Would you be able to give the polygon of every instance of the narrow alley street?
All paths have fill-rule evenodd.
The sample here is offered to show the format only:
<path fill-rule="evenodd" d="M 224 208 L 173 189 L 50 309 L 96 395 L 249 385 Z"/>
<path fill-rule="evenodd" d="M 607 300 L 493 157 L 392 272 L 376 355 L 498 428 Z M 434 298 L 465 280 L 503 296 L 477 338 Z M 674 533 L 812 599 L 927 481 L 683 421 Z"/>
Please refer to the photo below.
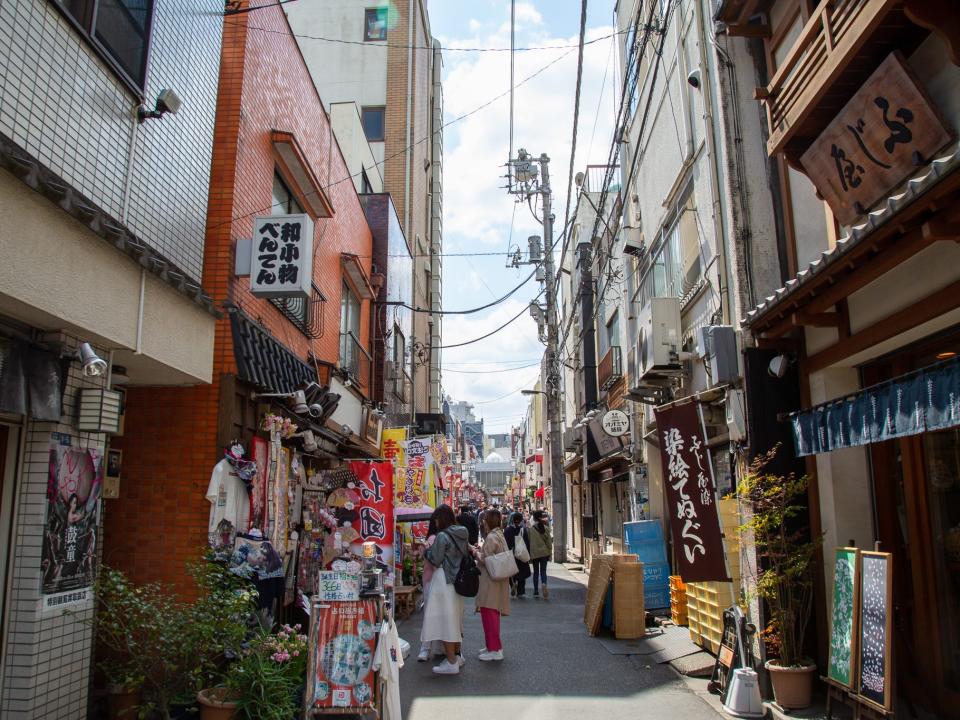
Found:
<path fill-rule="evenodd" d="M 475 659 L 484 639 L 479 616 L 473 612 L 473 600 L 465 601 L 465 665 L 459 676 L 437 676 L 432 673 L 433 662 L 420 663 L 416 660 L 422 616 L 419 612 L 398 626 L 401 636 L 412 644 L 411 654 L 401 672 L 401 693 L 404 717 L 410 720 L 435 720 L 442 717 L 463 720 L 488 720 L 493 717 L 536 718 L 543 720 L 574 720 L 644 718 L 674 718 L 688 720 L 709 720 L 720 716 L 707 703 L 695 694 L 668 664 L 646 664 L 640 656 L 613 655 L 604 648 L 599 638 L 589 637 L 582 619 L 585 588 L 563 565 L 549 565 L 550 600 L 512 600 L 510 616 L 503 619 L 504 661 L 485 663 Z"/>

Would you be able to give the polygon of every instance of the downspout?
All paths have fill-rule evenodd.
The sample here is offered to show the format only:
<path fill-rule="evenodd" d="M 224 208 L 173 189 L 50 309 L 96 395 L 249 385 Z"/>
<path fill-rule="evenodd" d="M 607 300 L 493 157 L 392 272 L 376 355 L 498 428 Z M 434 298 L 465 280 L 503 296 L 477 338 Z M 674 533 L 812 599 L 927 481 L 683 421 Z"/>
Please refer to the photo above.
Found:
<path fill-rule="evenodd" d="M 408 28 L 407 51 L 408 55 L 407 62 L 407 86 L 405 98 L 406 106 L 406 146 L 411 148 L 414 142 L 412 127 L 412 86 L 413 80 L 414 12 L 414 8 L 419 0 L 408 0 Z M 405 158 L 404 205 L 405 228 L 409 237 L 410 233 L 411 212 L 410 193 L 410 170 L 411 164 L 410 160 L 411 152 L 404 152 Z M 416 263 L 414 263 L 414 272 L 416 275 Z"/>
<path fill-rule="evenodd" d="M 135 161 L 136 145 L 139 123 L 136 117 L 136 110 L 135 108 L 128 147 L 128 158 L 124 182 L 120 220 L 122 224 L 127 225 L 129 212 L 129 203 L 132 184 L 132 177 Z M 142 336 L 144 312 L 146 274 L 146 270 L 141 267 L 140 274 L 140 282 L 136 329 L 135 354 L 138 355 L 142 354 Z"/>
<path fill-rule="evenodd" d="M 712 89 L 712 76 L 705 48 L 706 31 L 701 0 L 694 3 L 698 35 L 697 39 L 703 78 L 701 85 L 704 96 L 704 117 L 707 128 L 707 135 L 712 203 L 712 211 L 717 245 L 718 271 L 722 282 L 725 286 L 720 290 L 721 318 L 725 324 L 732 324 L 735 320 L 735 307 L 732 294 L 732 280 L 727 256 L 728 246 L 728 230 L 720 192 L 721 183 L 717 149 L 715 115 L 715 102 Z M 724 312 L 724 298 L 727 306 Z"/>

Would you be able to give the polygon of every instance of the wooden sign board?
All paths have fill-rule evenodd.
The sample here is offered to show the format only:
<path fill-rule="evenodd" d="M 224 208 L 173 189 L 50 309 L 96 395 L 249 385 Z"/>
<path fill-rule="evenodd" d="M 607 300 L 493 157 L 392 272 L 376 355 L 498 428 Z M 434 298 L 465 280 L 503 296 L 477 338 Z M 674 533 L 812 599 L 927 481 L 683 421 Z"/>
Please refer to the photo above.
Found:
<path fill-rule="evenodd" d="M 916 170 L 917 161 L 926 162 L 951 139 L 952 135 L 930 99 L 913 75 L 898 51 L 887 57 L 801 157 L 801 162 L 808 176 L 842 225 L 849 225 Z"/>
<path fill-rule="evenodd" d="M 852 689 L 855 682 L 856 656 L 858 624 L 857 611 L 859 602 L 858 565 L 859 556 L 857 548 L 843 547 L 835 549 L 833 605 L 830 638 L 828 677 L 840 685 Z"/>
<path fill-rule="evenodd" d="M 893 609 L 892 596 L 892 557 L 889 553 L 871 552 L 860 552 L 859 612 L 860 626 L 858 641 L 858 655 L 856 691 L 861 701 L 887 711 L 892 710 L 892 613 Z"/>

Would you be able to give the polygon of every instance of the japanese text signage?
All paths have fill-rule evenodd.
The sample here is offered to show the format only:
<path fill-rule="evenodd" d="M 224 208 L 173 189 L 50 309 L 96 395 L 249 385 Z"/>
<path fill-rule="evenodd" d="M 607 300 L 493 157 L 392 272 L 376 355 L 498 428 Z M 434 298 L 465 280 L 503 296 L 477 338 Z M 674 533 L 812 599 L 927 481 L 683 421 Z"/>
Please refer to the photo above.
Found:
<path fill-rule="evenodd" d="M 677 563 L 676 569 L 685 582 L 728 581 L 724 548 L 716 504 L 716 492 L 710 456 L 706 442 L 706 435 L 699 403 L 692 401 L 655 410 L 665 488 L 668 496 L 669 519 Z"/>
<path fill-rule="evenodd" d="M 359 601 L 360 583 L 359 574 L 333 571 L 319 571 L 318 591 L 319 600 L 323 602 L 339 601 Z"/>
<path fill-rule="evenodd" d="M 625 435 L 629 430 L 629 418 L 625 413 L 619 410 L 609 410 L 602 416 L 602 428 L 609 436 L 618 437 Z"/>
<path fill-rule="evenodd" d="M 350 461 L 349 468 L 356 478 L 356 491 L 360 498 L 357 509 L 358 519 L 352 524 L 359 536 L 354 542 L 354 552 L 359 555 L 361 550 L 360 545 L 366 541 L 376 542 L 377 564 L 389 574 L 393 566 L 394 549 L 393 544 L 394 532 L 393 485 L 394 466 L 388 462 Z"/>
<path fill-rule="evenodd" d="M 829 204 L 841 224 L 848 226 L 918 168 L 917 164 L 929 162 L 933 154 L 950 140 L 951 134 L 923 90 L 914 78 L 898 52 L 890 54 L 801 157 L 801 163 L 820 194 Z"/>
<path fill-rule="evenodd" d="M 293 297 L 309 298 L 312 290 L 313 258 L 313 222 L 307 214 L 258 216 L 254 220 L 250 277 L 251 291 L 255 296 L 272 298 Z"/>

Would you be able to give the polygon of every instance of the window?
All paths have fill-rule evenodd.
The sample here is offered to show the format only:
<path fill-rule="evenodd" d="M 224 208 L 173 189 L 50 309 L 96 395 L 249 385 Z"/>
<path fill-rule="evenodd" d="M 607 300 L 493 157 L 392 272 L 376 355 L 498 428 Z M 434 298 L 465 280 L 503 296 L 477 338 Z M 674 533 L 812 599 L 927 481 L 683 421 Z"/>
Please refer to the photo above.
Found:
<path fill-rule="evenodd" d="M 299 214 L 304 212 L 301 206 L 291 191 L 278 172 L 275 171 L 274 175 L 272 200 L 273 206 L 270 213 L 279 214 Z"/>
<path fill-rule="evenodd" d="M 340 367 L 350 369 L 356 364 L 358 352 L 357 347 L 359 343 L 361 306 L 360 302 L 347 283 L 342 282 L 340 334 Z"/>
<path fill-rule="evenodd" d="M 619 312 L 615 311 L 609 322 L 607 324 L 607 328 L 608 347 L 618 346 L 620 345 L 619 324 Z"/>
<path fill-rule="evenodd" d="M 400 368 L 405 367 L 405 359 L 406 351 L 405 338 L 399 326 L 395 324 L 393 335 L 393 350 L 392 357 L 395 367 Z"/>
<path fill-rule="evenodd" d="M 361 122 L 366 138 L 370 142 L 384 141 L 385 125 L 385 107 L 364 107 L 361 111 Z"/>
<path fill-rule="evenodd" d="M 150 24 L 153 8 L 153 0 L 58 0 L 57 4 L 86 36 L 97 51 L 106 57 L 112 66 L 137 90 L 143 90 L 146 71 Z"/>
<path fill-rule="evenodd" d="M 380 7 L 376 8 L 367 8 L 365 11 L 364 36 L 364 41 L 385 41 L 387 38 L 387 7 Z"/>
<path fill-rule="evenodd" d="M 695 207 L 689 187 L 682 198 L 651 254 L 651 264 L 641 282 L 640 307 L 645 306 L 650 297 L 673 297 L 682 298 L 697 286 L 701 278 L 702 254 Z"/>

